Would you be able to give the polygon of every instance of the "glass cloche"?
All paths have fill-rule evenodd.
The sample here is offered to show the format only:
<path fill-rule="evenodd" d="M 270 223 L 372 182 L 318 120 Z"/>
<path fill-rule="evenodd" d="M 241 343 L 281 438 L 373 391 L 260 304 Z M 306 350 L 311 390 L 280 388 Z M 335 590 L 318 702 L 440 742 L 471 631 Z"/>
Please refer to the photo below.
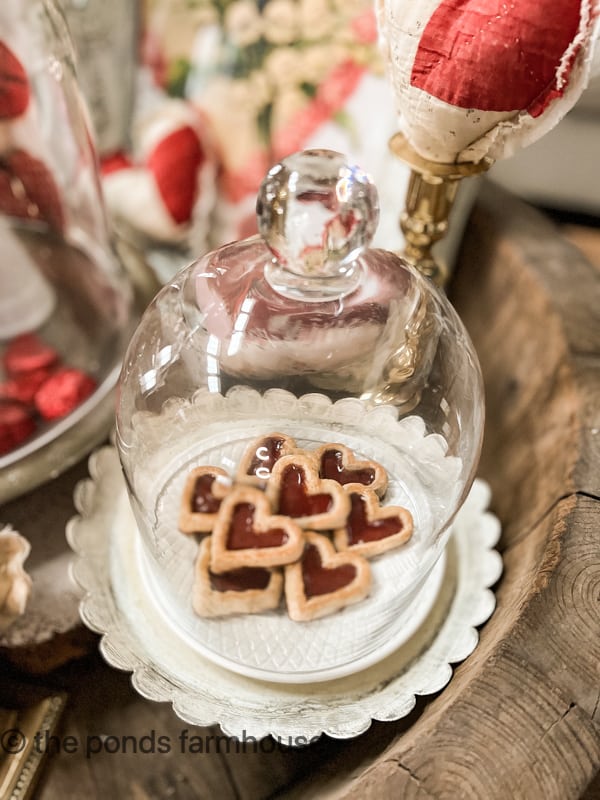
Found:
<path fill-rule="evenodd" d="M 234 670 L 273 680 L 321 680 L 355 671 L 387 654 L 411 634 L 456 513 L 472 484 L 480 449 L 483 421 L 482 383 L 477 358 L 464 327 L 447 299 L 396 254 L 368 247 L 378 222 L 377 192 L 367 175 L 333 151 L 309 150 L 288 157 L 268 172 L 256 202 L 260 235 L 220 248 L 183 269 L 154 299 L 132 340 L 122 372 L 118 413 L 118 447 L 141 537 L 143 572 L 160 609 L 201 653 Z"/>
<path fill-rule="evenodd" d="M 114 391 L 123 354 L 130 334 L 130 290 L 112 249 L 98 178 L 96 154 L 76 76 L 72 46 L 62 12 L 55 0 L 4 0 L 0 5 L 0 272 L 0 504 L 63 471 L 106 437 L 114 416 Z"/>

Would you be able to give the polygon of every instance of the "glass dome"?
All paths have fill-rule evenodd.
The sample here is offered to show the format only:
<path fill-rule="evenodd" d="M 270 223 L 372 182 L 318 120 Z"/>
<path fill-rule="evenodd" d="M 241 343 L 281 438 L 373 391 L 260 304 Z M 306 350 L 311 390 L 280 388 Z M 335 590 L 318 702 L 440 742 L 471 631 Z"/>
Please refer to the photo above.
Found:
<path fill-rule="evenodd" d="M 232 668 L 256 674 L 328 677 L 382 655 L 407 632 L 406 621 L 444 548 L 452 521 L 472 483 L 482 437 L 483 403 L 480 370 L 470 339 L 449 301 L 407 263 L 388 251 L 368 248 L 378 217 L 377 194 L 368 176 L 329 150 L 297 152 L 269 171 L 256 202 L 260 235 L 223 247 L 183 269 L 154 299 L 132 340 L 122 371 L 118 415 L 118 446 L 143 545 L 144 569 L 161 606 L 201 651 Z"/>
<path fill-rule="evenodd" d="M 130 332 L 130 294 L 127 281 L 113 253 L 99 185 L 95 151 L 75 73 L 74 58 L 64 18 L 55 0 L 5 0 L 0 7 L 0 276 L 0 503 L 67 468 L 107 434 L 112 422 L 112 394 Z"/>

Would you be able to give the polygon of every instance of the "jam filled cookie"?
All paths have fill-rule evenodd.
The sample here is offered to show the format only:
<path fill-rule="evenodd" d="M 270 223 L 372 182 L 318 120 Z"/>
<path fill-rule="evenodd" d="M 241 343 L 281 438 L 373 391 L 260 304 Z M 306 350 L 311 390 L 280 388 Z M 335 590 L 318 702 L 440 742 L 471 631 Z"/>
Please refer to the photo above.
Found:
<path fill-rule="evenodd" d="M 345 489 L 350 499 L 351 509 L 345 524 L 334 531 L 334 542 L 338 551 L 352 551 L 369 558 L 380 554 L 404 544 L 409 540 L 413 532 L 413 518 L 408 510 L 399 506 L 380 506 L 378 498 L 374 491 L 358 483 L 345 485 Z"/>
<path fill-rule="evenodd" d="M 216 573 L 222 573 L 242 567 L 272 567 L 290 563 L 298 559 L 302 553 L 304 545 L 302 529 L 295 521 L 286 516 L 274 515 L 265 493 L 253 487 L 245 486 L 236 486 L 223 501 L 211 536 L 211 568 Z"/>
<path fill-rule="evenodd" d="M 381 497 L 385 494 L 388 482 L 386 470 L 375 461 L 369 460 L 358 461 L 351 449 L 341 444 L 326 444 L 316 450 L 314 454 L 318 461 L 320 478 L 332 479 L 343 485 L 351 483 L 359 483 L 373 490 Z"/>
<path fill-rule="evenodd" d="M 337 481 L 319 478 L 318 464 L 313 455 L 303 452 L 281 458 L 275 465 L 267 489 L 267 495 L 277 513 L 291 517 L 303 528 L 318 530 L 330 530 L 343 525 L 350 510 L 349 496 Z"/>
<path fill-rule="evenodd" d="M 283 583 L 283 576 L 281 570 L 258 567 L 243 567 L 219 574 L 212 572 L 210 563 L 211 559 L 211 536 L 201 542 L 195 566 L 192 606 L 196 614 L 205 617 L 213 617 L 244 613 L 256 613 L 277 608 L 281 599 Z"/>
<path fill-rule="evenodd" d="M 337 553 L 329 540 L 324 536 L 308 530 L 305 534 L 305 547 L 300 561 L 285 567 L 285 594 L 289 617 L 296 621 L 310 621 L 336 612 L 347 606 L 364 599 L 370 591 L 372 578 L 368 562 L 361 556 L 355 553 Z"/>
<path fill-rule="evenodd" d="M 222 468 L 210 467 L 198 467 L 192 470 L 188 476 L 184 487 L 178 525 L 180 531 L 187 534 L 202 533 L 208 533 L 213 529 L 222 500 L 231 491 L 231 480 L 226 472 Z"/>
<path fill-rule="evenodd" d="M 246 449 L 238 468 L 236 478 L 239 483 L 264 487 L 270 478 L 274 464 L 282 457 L 294 453 L 297 449 L 295 441 L 284 434 L 272 433 L 254 440 Z"/>

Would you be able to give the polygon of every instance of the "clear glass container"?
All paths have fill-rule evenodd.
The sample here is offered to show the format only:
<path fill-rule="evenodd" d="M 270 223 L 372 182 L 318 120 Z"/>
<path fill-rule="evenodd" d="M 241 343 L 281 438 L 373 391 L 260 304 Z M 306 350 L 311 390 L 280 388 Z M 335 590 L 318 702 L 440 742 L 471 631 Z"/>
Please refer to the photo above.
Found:
<path fill-rule="evenodd" d="M 397 628 L 416 601 L 446 544 L 452 520 L 471 486 L 480 451 L 483 421 L 482 383 L 477 358 L 464 327 L 447 299 L 405 262 L 389 251 L 368 248 L 379 218 L 376 191 L 368 176 L 333 151 L 313 150 L 292 155 L 269 171 L 256 202 L 260 235 L 218 249 L 183 269 L 151 304 L 131 342 L 122 373 L 118 414 L 118 445 L 133 507 L 142 538 L 144 570 L 160 605 L 178 627 L 202 649 L 236 669 L 266 670 L 264 654 L 269 651 L 269 669 L 291 675 L 336 674 L 386 651 L 403 635 Z M 193 568 L 198 542 L 177 529 L 185 482 L 194 467 L 219 467 L 226 485 L 240 479 L 240 463 L 248 463 L 248 446 L 259 460 L 266 451 L 252 450 L 261 437 L 274 433 L 293 438 L 297 447 L 310 453 L 329 443 L 344 444 L 358 461 L 373 460 L 387 472 L 388 488 L 379 504 L 408 508 L 414 523 L 412 537 L 400 548 L 372 558 L 373 585 L 367 599 L 311 622 L 290 621 L 283 604 L 271 611 L 205 620 L 192 610 Z"/>
<path fill-rule="evenodd" d="M 130 292 L 111 246 L 99 184 L 95 151 L 75 74 L 72 48 L 62 14 L 52 0 L 5 0 L 0 9 L 0 46 L 3 68 L 0 78 L 0 500 L 60 472 L 106 434 L 110 425 L 109 394 L 116 384 L 121 360 L 130 331 Z M 38 461 L 23 462 L 65 435 L 86 418 L 85 432 Z"/>

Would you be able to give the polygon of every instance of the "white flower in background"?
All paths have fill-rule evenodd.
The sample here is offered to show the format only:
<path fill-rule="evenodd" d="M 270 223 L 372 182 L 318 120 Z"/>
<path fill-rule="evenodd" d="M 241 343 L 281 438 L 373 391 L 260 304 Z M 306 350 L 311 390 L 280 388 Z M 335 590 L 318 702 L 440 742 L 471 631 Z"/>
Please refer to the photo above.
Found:
<path fill-rule="evenodd" d="M 344 25 L 337 28 L 333 35 L 333 40 L 337 43 L 342 44 L 346 46 L 352 46 L 356 43 L 356 38 L 354 33 L 351 27 Z"/>
<path fill-rule="evenodd" d="M 299 113 L 305 108 L 309 101 L 305 93 L 299 88 L 290 87 L 286 90 L 279 93 L 274 101 L 272 120 L 272 129 L 279 130 L 285 126 Z"/>
<path fill-rule="evenodd" d="M 281 47 L 272 51 L 267 57 L 264 65 L 267 77 L 272 84 L 277 87 L 286 86 L 294 86 L 306 80 L 304 61 L 304 55 L 301 50 L 290 47 Z"/>
<path fill-rule="evenodd" d="M 339 45 L 332 43 L 326 44 L 312 45 L 303 49 L 303 72 L 305 81 L 316 85 L 320 83 L 333 68 L 344 60 L 346 56 L 345 48 Z"/>
<path fill-rule="evenodd" d="M 233 111 L 241 112 L 245 114 L 255 115 L 257 111 L 264 104 L 265 96 L 257 97 L 254 89 L 260 85 L 258 81 L 254 81 L 250 78 L 238 79 L 231 81 L 226 94 L 223 99 L 223 103 L 228 112 Z"/>
<path fill-rule="evenodd" d="M 347 18 L 351 18 L 359 14 L 369 8 L 373 4 L 368 0 L 334 0 L 334 4 L 338 10 L 340 12 Z"/>
<path fill-rule="evenodd" d="M 200 27 L 195 37 L 191 54 L 191 61 L 195 69 L 203 73 L 209 72 L 217 68 L 220 60 L 222 49 L 222 32 L 220 26 L 216 23 Z"/>
<path fill-rule="evenodd" d="M 223 77 L 210 82 L 202 96 L 200 105 L 208 118 L 224 164 L 229 169 L 239 169 L 245 166 L 257 150 L 263 148 L 256 122 L 256 110 L 250 90 L 251 84 L 245 80 L 231 80 Z"/>
<path fill-rule="evenodd" d="M 330 0 L 301 0 L 300 7 L 300 21 L 301 35 L 303 39 L 314 40 L 324 38 L 333 32 L 340 21 L 338 12 L 333 11 Z"/>
<path fill-rule="evenodd" d="M 289 44 L 299 38 L 299 17 L 297 4 L 289 0 L 272 0 L 264 7 L 263 16 L 264 36 L 270 43 L 277 44 Z"/>
<path fill-rule="evenodd" d="M 252 103 L 256 109 L 260 109 L 269 102 L 272 96 L 272 87 L 265 71 L 261 69 L 257 69 L 252 71 L 248 77 L 248 90 L 252 98 Z"/>
<path fill-rule="evenodd" d="M 244 47 L 254 43 L 259 39 L 262 34 L 262 21 L 256 3 L 252 0 L 238 0 L 226 8 L 224 20 L 224 26 L 230 40 L 234 44 L 240 47 Z"/>

